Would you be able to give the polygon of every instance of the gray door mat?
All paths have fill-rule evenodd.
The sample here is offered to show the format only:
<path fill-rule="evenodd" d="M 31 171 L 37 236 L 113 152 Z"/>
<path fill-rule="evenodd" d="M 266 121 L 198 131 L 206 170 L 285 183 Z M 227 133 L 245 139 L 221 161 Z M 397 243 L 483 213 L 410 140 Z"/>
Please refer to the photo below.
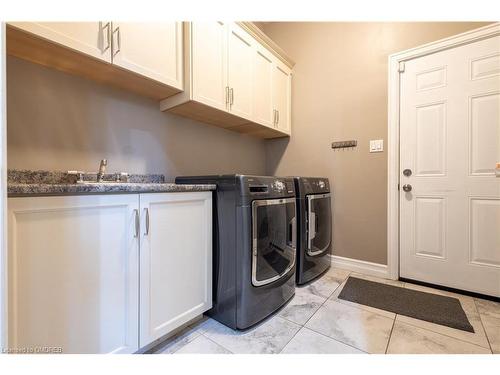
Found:
<path fill-rule="evenodd" d="M 371 281 L 352 277 L 349 277 L 338 298 L 402 315 L 470 332 L 475 332 L 467 317 L 458 299 L 450 297 L 418 291 Z"/>

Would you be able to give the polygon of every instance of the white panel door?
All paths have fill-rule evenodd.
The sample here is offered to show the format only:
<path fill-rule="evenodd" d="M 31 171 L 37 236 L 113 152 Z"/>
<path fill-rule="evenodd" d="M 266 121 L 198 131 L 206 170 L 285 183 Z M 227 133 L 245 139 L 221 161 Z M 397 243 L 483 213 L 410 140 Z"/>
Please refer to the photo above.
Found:
<path fill-rule="evenodd" d="M 250 35 L 235 23 L 230 23 L 228 33 L 228 61 L 227 66 L 229 91 L 229 107 L 231 112 L 238 116 L 251 120 L 252 118 L 252 97 L 253 79 L 252 75 L 254 52 L 254 40 Z"/>
<path fill-rule="evenodd" d="M 291 101 L 291 71 L 281 63 L 277 62 L 274 67 L 273 82 L 273 106 L 275 110 L 275 115 L 274 119 L 275 127 L 284 132 L 290 135 Z"/>
<path fill-rule="evenodd" d="M 269 52 L 264 48 L 259 46 L 254 50 L 253 63 L 253 121 L 270 127 L 274 127 L 273 108 L 272 94 L 273 94 L 272 78 L 274 70 L 273 65 L 273 58 Z"/>
<path fill-rule="evenodd" d="M 206 105 L 226 111 L 228 110 L 227 79 L 227 25 L 223 22 L 191 22 L 191 43 L 192 83 L 193 99 Z"/>
<path fill-rule="evenodd" d="M 140 347 L 145 346 L 206 311 L 212 307 L 212 192 L 190 192 L 179 193 L 140 194 L 141 212 L 140 302 Z"/>
<path fill-rule="evenodd" d="M 182 22 L 112 22 L 113 36 L 113 64 L 165 84 L 181 89 L 183 85 L 182 46 Z"/>
<path fill-rule="evenodd" d="M 134 237 L 138 195 L 107 195 L 103 196 L 86 196 L 10 198 L 8 202 L 9 247 L 9 347 L 35 349 L 46 346 L 61 348 L 63 353 L 132 353 L 138 349 L 138 275 L 139 257 L 138 238 Z"/>
<path fill-rule="evenodd" d="M 411 191 L 400 190 L 400 273 L 402 277 L 500 297 L 500 179 L 495 173 L 496 164 L 500 161 L 500 37 L 497 36 L 405 62 L 405 70 L 401 75 L 400 170 L 400 186 L 412 187 Z M 403 174 L 405 169 L 411 170 L 411 177 Z"/>
<path fill-rule="evenodd" d="M 31 33 L 43 38 L 110 63 L 111 61 L 111 22 L 13 22 L 9 22 L 10 25 Z"/>

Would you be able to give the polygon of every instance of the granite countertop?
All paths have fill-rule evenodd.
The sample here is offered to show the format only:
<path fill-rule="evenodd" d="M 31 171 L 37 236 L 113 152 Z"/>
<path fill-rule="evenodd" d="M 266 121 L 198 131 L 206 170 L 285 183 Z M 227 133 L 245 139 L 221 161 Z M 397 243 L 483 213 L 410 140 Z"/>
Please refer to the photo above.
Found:
<path fill-rule="evenodd" d="M 114 174 L 104 174 L 104 182 L 98 183 L 96 180 L 96 175 L 88 173 L 83 174 L 83 182 L 77 182 L 77 176 L 66 172 L 50 171 L 8 170 L 8 197 L 42 196 L 49 195 L 53 196 L 62 195 L 97 194 L 142 193 L 210 191 L 215 190 L 217 186 L 210 184 L 178 184 L 166 182 L 164 175 L 158 174 L 130 174 L 128 182 L 107 182 L 109 181 L 114 181 Z"/>

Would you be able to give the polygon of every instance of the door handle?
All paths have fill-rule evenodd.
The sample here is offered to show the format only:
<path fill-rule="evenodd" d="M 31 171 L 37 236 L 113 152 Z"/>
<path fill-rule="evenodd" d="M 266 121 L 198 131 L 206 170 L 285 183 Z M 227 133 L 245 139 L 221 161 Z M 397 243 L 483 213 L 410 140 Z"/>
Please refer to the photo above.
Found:
<path fill-rule="evenodd" d="M 312 241 L 316 236 L 316 216 L 315 212 L 311 211 L 309 211 L 308 220 L 308 249 L 311 250 L 312 248 Z"/>
<path fill-rule="evenodd" d="M 411 192 L 412 190 L 412 185 L 408 184 L 404 184 L 403 187 L 402 187 L 405 192 Z"/>
<path fill-rule="evenodd" d="M 135 221 L 135 229 L 134 238 L 137 238 L 139 235 L 139 230 L 140 224 L 139 217 L 139 213 L 138 209 L 134 209 Z"/>
<path fill-rule="evenodd" d="M 296 234 L 297 229 L 296 224 L 296 217 L 293 217 L 289 223 L 288 227 L 289 232 L 287 237 L 288 245 L 294 249 L 296 248 L 297 232 Z"/>
<path fill-rule="evenodd" d="M 144 208 L 145 214 L 145 231 L 144 235 L 149 235 L 150 220 L 149 219 L 149 210 L 148 208 Z"/>
<path fill-rule="evenodd" d="M 106 30 L 105 34 L 106 38 L 106 46 L 104 46 L 104 35 L 103 37 L 101 51 L 103 53 L 107 51 L 110 47 L 111 46 L 110 35 L 110 22 L 108 22 L 103 26 L 102 24 L 104 23 L 100 22 L 99 23 L 100 29 L 100 33 L 104 33 L 105 28 Z"/>
<path fill-rule="evenodd" d="M 112 45 L 113 53 L 113 57 L 117 55 L 121 50 L 121 36 L 120 27 L 118 27 L 112 31 L 112 41 L 113 47 Z M 115 49 L 114 42 L 113 43 L 115 32 L 117 35 L 117 49 Z"/>

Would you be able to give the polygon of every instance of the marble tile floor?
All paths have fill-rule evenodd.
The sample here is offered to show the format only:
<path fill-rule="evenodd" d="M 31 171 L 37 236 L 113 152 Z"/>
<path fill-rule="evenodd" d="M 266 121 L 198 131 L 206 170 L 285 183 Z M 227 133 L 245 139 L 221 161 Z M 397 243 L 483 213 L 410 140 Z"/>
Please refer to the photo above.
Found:
<path fill-rule="evenodd" d="M 201 319 L 158 346 L 155 353 L 160 354 L 228 354 L 232 353 L 241 354 L 364 354 L 368 353 L 385 354 L 500 354 L 500 303 L 480 299 L 407 283 L 376 278 L 359 274 L 336 268 L 332 268 L 320 278 L 305 286 L 297 288 L 295 296 L 281 309 L 261 323 L 245 331 L 235 331 L 208 317 Z M 339 299 L 338 296 L 349 275 L 408 288 L 457 297 L 461 304 L 476 332 L 471 333 L 403 316 Z"/>

